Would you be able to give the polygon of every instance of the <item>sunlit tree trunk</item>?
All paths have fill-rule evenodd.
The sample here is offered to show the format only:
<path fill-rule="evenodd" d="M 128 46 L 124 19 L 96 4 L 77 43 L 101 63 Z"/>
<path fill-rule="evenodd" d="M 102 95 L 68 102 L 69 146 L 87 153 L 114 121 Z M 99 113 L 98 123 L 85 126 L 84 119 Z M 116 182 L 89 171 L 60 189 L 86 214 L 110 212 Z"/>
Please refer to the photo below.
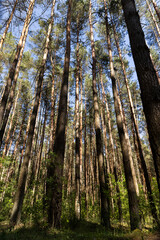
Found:
<path fill-rule="evenodd" d="M 132 0 L 121 0 L 127 26 L 130 40 L 131 48 L 138 78 L 140 84 L 141 94 L 144 112 L 146 118 L 147 126 L 149 134 L 149 139 L 152 151 L 158 184 L 159 191 L 160 193 L 160 133 L 160 120 L 159 122 L 160 116 L 160 84 L 150 56 L 150 52 L 146 44 L 143 31 L 140 22 L 139 16 L 136 9 L 135 2 Z"/>
<path fill-rule="evenodd" d="M 16 130 L 17 129 L 18 121 L 20 114 L 19 108 L 18 111 L 16 118 L 16 123 L 14 125 L 12 133 L 10 138 L 9 145 L 7 149 L 6 156 L 9 156 L 10 155 L 10 151 L 12 146 L 12 144 Z"/>
<path fill-rule="evenodd" d="M 16 8 L 18 1 L 19 0 L 15 0 L 15 2 L 11 13 L 9 18 L 4 32 L 0 42 L 0 51 L 2 49 L 5 38 L 9 28 L 11 22 Z"/>
<path fill-rule="evenodd" d="M 42 157 L 42 153 L 44 142 L 45 132 L 47 117 L 48 112 L 47 109 L 47 105 L 46 108 L 44 118 L 42 133 L 41 137 L 40 144 L 38 151 L 37 161 L 35 169 L 35 183 L 33 189 L 33 194 L 32 205 L 33 207 L 36 199 L 37 189 L 38 186 L 37 183 L 39 177 L 39 173 L 41 164 Z"/>
<path fill-rule="evenodd" d="M 0 133 L 0 146 L 1 148 L 2 141 L 4 134 L 7 123 L 8 118 L 12 107 L 15 95 L 15 93 L 17 82 L 18 77 L 21 63 L 24 49 L 26 40 L 28 33 L 29 28 L 29 24 L 28 24 L 25 31 L 23 40 L 20 52 L 18 61 L 16 69 L 14 75 L 13 82 L 10 92 L 6 108 L 5 113 L 3 118 L 3 122 L 1 126 Z"/>
<path fill-rule="evenodd" d="M 48 177 L 47 175 L 48 181 L 47 193 L 48 199 L 48 223 L 51 227 L 53 224 L 55 228 L 60 228 L 61 217 L 62 199 L 62 188 L 63 166 L 64 162 L 65 140 L 65 131 L 67 120 L 67 108 L 68 86 L 69 71 L 70 57 L 70 36 L 71 14 L 71 10 L 72 0 L 69 0 L 68 3 L 67 25 L 66 30 L 66 48 L 64 65 L 64 69 L 62 82 L 61 89 L 59 104 L 58 115 L 56 129 L 55 140 L 53 148 L 53 153 L 54 155 L 48 167 Z"/>
<path fill-rule="evenodd" d="M 51 51 L 50 53 L 50 59 L 52 66 L 52 81 L 51 96 L 51 112 L 50 116 L 51 128 L 50 143 L 50 151 L 52 146 L 53 146 L 54 140 L 54 123 L 55 107 L 55 99 L 56 101 L 55 97 L 56 93 L 55 95 L 55 75 L 54 77 L 55 73 L 56 57 L 56 51 L 55 49 L 54 56 L 54 60 L 53 60 Z"/>
<path fill-rule="evenodd" d="M 30 124 L 32 113 L 34 102 L 35 97 L 36 93 L 36 89 L 34 95 L 31 106 L 31 109 L 29 113 L 28 121 L 25 134 L 23 141 L 22 151 L 21 152 L 20 157 L 18 170 L 17 179 L 19 178 L 19 175 L 21 167 L 22 159 L 24 154 L 26 143 L 29 130 Z"/>
<path fill-rule="evenodd" d="M 45 46 L 43 54 L 43 59 L 41 64 L 40 71 L 38 77 L 38 81 L 36 94 L 32 113 L 31 119 L 26 146 L 25 155 L 24 157 L 18 182 L 18 185 L 15 197 L 15 199 L 11 215 L 10 224 L 12 225 L 16 225 L 19 221 L 20 219 L 23 202 L 25 190 L 26 181 L 28 172 L 28 165 L 30 157 L 34 132 L 36 120 L 38 109 L 40 103 L 40 99 L 43 81 L 43 77 L 44 75 L 48 51 L 49 42 L 53 24 L 53 18 L 54 12 L 55 0 L 53 0 L 52 8 L 51 13 L 51 18 L 48 27 Z"/>
<path fill-rule="evenodd" d="M 79 87 L 80 71 L 79 52 L 79 15 L 77 18 L 77 39 L 76 58 L 77 63 L 76 70 L 76 83 L 75 102 L 75 116 L 76 120 L 75 131 L 75 154 L 76 160 L 75 158 L 76 163 L 75 170 L 75 181 L 76 187 L 75 206 L 75 214 L 77 219 L 80 220 L 81 215 L 80 190 L 80 145 L 79 126 Z"/>
<path fill-rule="evenodd" d="M 84 179 L 85 195 L 85 203 L 86 211 L 88 214 L 88 182 L 87 167 L 88 156 L 87 151 L 87 145 L 88 147 L 87 140 L 87 111 L 86 100 L 87 102 L 86 97 L 86 89 L 84 89 L 85 101 L 85 108 L 84 119 L 85 117 L 84 124 L 85 124 L 84 129 L 84 173 L 83 177 L 84 175 Z"/>
<path fill-rule="evenodd" d="M 160 36 L 160 30 L 156 20 L 153 13 L 150 5 L 148 1 L 149 0 L 145 0 L 148 8 L 153 21 L 157 31 L 159 38 Z"/>
<path fill-rule="evenodd" d="M 159 20 L 160 22 L 160 11 L 155 0 L 151 0 L 154 7 L 156 13 Z"/>
<path fill-rule="evenodd" d="M 16 155 L 17 150 L 21 137 L 23 130 L 25 119 L 26 119 L 27 111 L 24 112 L 24 113 L 20 127 L 20 128 L 17 140 L 16 141 L 15 147 L 14 148 L 13 155 L 11 156 L 15 157 Z M 29 104 L 26 104 L 26 108 L 28 105 Z"/>
<path fill-rule="evenodd" d="M 141 162 L 141 167 L 143 171 L 143 174 L 145 178 L 145 184 L 147 188 L 147 192 L 149 201 L 151 208 L 152 214 L 155 220 L 158 221 L 158 219 L 156 209 L 152 195 L 152 191 L 149 178 L 147 167 L 145 161 L 142 145 L 140 137 L 138 125 L 136 119 L 134 107 L 133 102 L 129 85 L 126 72 L 124 63 L 122 57 L 121 49 L 120 49 L 118 37 L 116 33 L 115 26 L 113 26 L 114 33 L 116 44 L 120 59 L 123 72 L 124 79 L 127 90 L 131 113 L 132 119 L 134 125 L 137 141 L 139 153 L 139 155 Z"/>
<path fill-rule="evenodd" d="M 91 0 L 90 0 L 89 11 L 90 34 L 91 41 L 92 55 L 92 87 L 93 91 L 94 111 L 94 119 L 95 123 L 96 139 L 97 157 L 98 161 L 99 173 L 100 191 L 101 199 L 101 218 L 102 222 L 108 230 L 110 227 L 110 208 L 108 200 L 106 195 L 105 192 L 108 191 L 108 187 L 105 180 L 104 166 L 103 163 L 103 144 L 101 130 L 100 125 L 99 108 L 98 103 L 98 99 L 96 85 L 96 65 L 95 48 L 93 35 L 92 16 L 91 4 Z"/>
<path fill-rule="evenodd" d="M 20 83 L 17 94 L 15 99 L 13 108 L 12 115 L 10 122 L 8 132 L 7 130 L 7 135 L 5 141 L 5 145 L 3 151 L 3 156 L 2 154 L 3 158 L 6 154 L 7 152 L 7 147 L 9 143 L 11 135 L 10 137 L 10 135 L 12 127 L 13 121 L 16 111 L 17 104 L 19 96 L 19 94 L 21 90 L 21 81 Z"/>
<path fill-rule="evenodd" d="M 117 200 L 118 209 L 119 215 L 119 219 L 121 223 L 122 217 L 122 209 L 120 195 L 120 191 L 118 183 L 118 175 L 117 171 L 118 167 L 118 163 L 116 158 L 114 146 L 112 133 L 111 120 L 110 114 L 106 97 L 103 84 L 102 73 L 102 69 L 100 69 L 100 80 L 102 89 L 102 93 L 103 103 L 105 104 L 105 108 L 106 108 L 108 124 L 109 136 L 110 143 L 112 156 L 113 166 L 113 172 L 115 177 L 116 185 L 116 189 L 118 197 Z M 105 131 L 105 137 L 106 135 L 106 129 Z M 107 148 L 107 145 L 104 147 Z M 104 126 L 103 129 L 105 129 Z"/>
<path fill-rule="evenodd" d="M 84 187 L 83 181 L 83 177 L 82 174 L 83 176 L 82 163 L 82 154 L 83 156 L 82 143 L 83 139 L 82 138 L 83 124 L 82 126 L 83 122 L 82 123 L 83 119 L 83 85 L 82 80 L 83 82 L 82 75 L 82 67 L 81 65 L 80 72 L 80 114 L 79 118 L 80 118 L 79 128 L 80 144 L 80 180 L 81 190 L 83 186 Z"/>
<path fill-rule="evenodd" d="M 2 121 L 4 116 L 7 103 L 10 91 L 14 78 L 17 65 L 21 51 L 21 50 L 23 46 L 23 42 L 26 30 L 29 26 L 32 15 L 34 5 L 35 1 L 36 0 L 31 0 L 29 6 L 27 14 L 21 35 L 19 42 L 17 46 L 17 48 L 14 60 L 9 71 L 9 75 L 7 79 L 6 85 L 4 90 L 0 105 L 0 129 L 2 125 Z"/>
<path fill-rule="evenodd" d="M 121 146 L 122 151 L 124 168 L 127 187 L 129 200 L 129 205 L 130 219 L 131 229 L 133 230 L 137 228 L 141 228 L 140 218 L 139 213 L 139 209 L 137 196 L 135 182 L 133 177 L 133 173 L 132 169 L 133 167 L 131 164 L 131 158 L 126 133 L 126 129 L 124 128 L 124 124 L 123 120 L 122 111 L 120 104 L 116 82 L 115 73 L 114 69 L 112 56 L 111 43 L 108 25 L 108 15 L 107 10 L 106 1 L 104 0 L 105 14 L 106 28 L 107 38 L 108 48 L 110 67 L 110 71 L 112 83 L 112 88 L 114 99 L 114 104 L 115 108 L 117 125 L 118 129 Z"/>
<path fill-rule="evenodd" d="M 152 20 L 150 20 L 151 27 L 154 33 L 157 44 L 160 49 L 160 41 L 157 33 L 154 27 L 154 24 Z"/>

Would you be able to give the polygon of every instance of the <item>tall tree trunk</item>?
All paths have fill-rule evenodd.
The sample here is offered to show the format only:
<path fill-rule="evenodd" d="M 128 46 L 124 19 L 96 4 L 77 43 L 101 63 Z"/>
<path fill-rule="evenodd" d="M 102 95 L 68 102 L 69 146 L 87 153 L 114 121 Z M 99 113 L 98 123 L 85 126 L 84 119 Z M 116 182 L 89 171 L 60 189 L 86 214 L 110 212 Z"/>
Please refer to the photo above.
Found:
<path fill-rule="evenodd" d="M 22 122 L 21 123 L 19 132 L 17 140 L 14 148 L 13 155 L 11 155 L 15 158 L 17 150 L 21 137 L 23 130 L 24 125 L 27 113 L 27 111 L 28 103 L 27 102 L 25 108 L 26 108 L 23 115 Z"/>
<path fill-rule="evenodd" d="M 36 94 L 36 89 L 35 87 L 35 91 L 31 106 L 31 108 L 29 114 L 28 121 L 25 134 L 23 142 L 22 151 L 21 151 L 19 164 L 17 178 L 18 180 L 19 176 L 19 175 L 21 167 L 22 160 L 24 153 L 26 143 L 29 130 L 31 120 L 32 112 L 33 109 L 32 109 L 34 105 L 34 101 Z"/>
<path fill-rule="evenodd" d="M 56 51 L 55 49 L 54 56 L 54 62 L 53 60 L 51 51 L 50 54 L 50 59 L 52 66 L 52 81 L 51 96 L 51 113 L 50 118 L 51 124 L 51 128 L 50 143 L 50 151 L 52 147 L 54 142 L 54 123 L 55 107 L 55 99 L 56 101 L 55 96 L 55 73 L 56 57 Z"/>
<path fill-rule="evenodd" d="M 100 113 L 101 111 L 101 120 L 102 128 L 103 136 L 103 140 L 105 148 L 105 152 L 106 164 L 106 168 L 105 166 L 106 172 L 105 170 L 106 179 L 108 176 L 108 182 L 109 186 L 110 190 L 109 188 L 110 192 L 109 190 L 111 201 L 111 210 L 113 214 L 114 210 L 114 206 L 113 193 L 113 188 L 111 180 L 111 170 L 109 162 L 109 158 L 107 142 L 107 132 L 106 128 L 105 115 L 103 106 L 103 102 L 100 104 L 102 105 L 101 108 Z"/>
<path fill-rule="evenodd" d="M 82 123 L 83 119 L 83 85 L 82 80 L 83 82 L 82 71 L 82 65 L 80 68 L 80 116 L 79 114 L 80 121 L 79 126 L 80 124 L 79 129 L 80 145 L 80 181 L 81 189 L 83 188 L 84 191 L 83 176 L 82 178 L 83 173 L 82 166 L 82 160 L 83 156 L 82 158 L 83 153 L 82 148 L 82 141 L 83 141 L 82 137 L 83 125 L 82 126 L 83 122 Z"/>
<path fill-rule="evenodd" d="M 158 184 L 159 192 L 160 194 L 160 136 L 160 120 L 159 122 L 160 116 L 160 85 L 150 56 L 150 52 L 146 44 L 143 31 L 140 22 L 139 16 L 136 9 L 135 2 L 132 0 L 121 0 L 124 13 L 125 19 L 127 26 L 130 40 L 131 48 L 138 78 L 140 84 L 141 94 L 144 112 L 146 118 L 147 126 L 149 134 L 149 139 L 152 151 Z"/>
<path fill-rule="evenodd" d="M 0 129 L 2 125 L 2 122 L 4 115 L 8 99 L 10 91 L 14 77 L 18 61 L 23 44 L 23 42 L 26 30 L 28 27 L 29 26 L 32 14 L 35 1 L 36 0 L 31 0 L 29 6 L 27 14 L 23 28 L 19 42 L 17 46 L 17 48 L 14 60 L 11 67 L 9 71 L 9 75 L 7 79 L 6 85 L 4 90 L 0 105 Z"/>
<path fill-rule="evenodd" d="M 151 0 L 154 7 L 156 13 L 159 20 L 160 22 L 160 12 L 159 7 L 158 7 L 156 2 L 154 1 L 156 0 Z"/>
<path fill-rule="evenodd" d="M 133 179 L 136 189 L 137 196 L 139 196 L 139 189 L 138 182 L 135 169 L 134 165 L 134 161 L 132 151 L 131 144 L 128 131 L 126 119 L 123 103 L 123 99 L 122 98 L 120 82 L 118 77 L 117 76 L 118 89 L 119 89 L 118 93 L 119 95 L 118 99 L 119 107 L 123 122 L 124 132 L 125 130 L 125 135 L 127 142 L 129 154 L 131 167 L 133 178 Z"/>
<path fill-rule="evenodd" d="M 19 221 L 20 219 L 23 202 L 25 189 L 26 182 L 28 171 L 28 165 L 30 157 L 34 132 L 37 114 L 40 101 L 41 91 L 43 82 L 43 78 L 45 70 L 46 62 L 47 59 L 49 42 L 53 24 L 53 18 L 54 12 L 55 0 L 53 0 L 53 3 L 51 13 L 51 18 L 48 27 L 45 46 L 43 54 L 43 58 L 42 63 L 40 68 L 40 72 L 38 78 L 37 92 L 36 93 L 34 105 L 32 113 L 31 119 L 26 146 L 26 149 L 22 167 L 21 168 L 20 176 L 19 177 L 17 190 L 13 207 L 10 221 L 11 225 L 16 225 Z"/>
<path fill-rule="evenodd" d="M 20 112 L 19 109 L 16 117 L 16 122 L 13 128 L 13 129 L 10 140 L 8 148 L 6 154 L 6 156 L 9 156 L 10 151 L 12 144 L 12 143 L 14 139 L 15 132 L 18 124 L 18 120 L 20 115 Z"/>
<path fill-rule="evenodd" d="M 81 215 L 80 190 L 80 145 L 79 126 L 79 87 L 80 71 L 79 52 L 79 16 L 77 16 L 77 39 L 76 58 L 77 63 L 76 70 L 76 81 L 75 100 L 75 116 L 76 120 L 75 131 L 75 154 L 76 160 L 75 158 L 76 163 L 75 170 L 75 179 L 76 187 L 75 206 L 75 214 L 77 219 L 80 220 Z"/>
<path fill-rule="evenodd" d="M 32 207 L 34 204 L 36 199 L 37 189 L 38 186 L 37 183 L 39 176 L 40 167 L 41 165 L 42 153 L 44 142 L 45 132 L 47 117 L 48 112 L 47 110 L 47 106 L 46 106 L 44 118 L 43 127 L 41 136 L 40 145 L 38 151 L 37 162 L 35 168 L 35 183 L 33 188 L 33 192 Z"/>
<path fill-rule="evenodd" d="M 157 223 L 158 221 L 158 219 L 156 209 L 152 195 L 152 191 L 150 182 L 147 168 L 144 156 L 142 145 L 140 137 L 138 125 L 136 119 L 134 107 L 133 102 L 129 85 L 126 72 L 124 63 L 122 57 L 121 49 L 120 49 L 118 37 L 116 31 L 115 27 L 113 24 L 114 35 L 119 56 L 121 63 L 124 79 L 127 90 L 128 97 L 130 106 L 132 120 L 134 125 L 137 141 L 139 153 L 139 155 L 141 162 L 141 168 L 142 168 L 145 179 L 145 183 L 146 183 L 148 197 L 152 213 L 153 216 L 156 221 Z"/>
<path fill-rule="evenodd" d="M 87 174 L 87 156 L 88 158 L 87 151 L 87 145 L 88 147 L 87 142 L 87 111 L 86 100 L 87 102 L 86 97 L 86 89 L 84 89 L 85 101 L 85 108 L 84 119 L 85 117 L 84 124 L 85 124 L 84 129 L 84 176 L 83 174 L 84 179 L 85 195 L 85 202 L 86 212 L 88 212 L 88 186 L 87 181 L 88 183 Z"/>
<path fill-rule="evenodd" d="M 13 108 L 12 115 L 10 122 L 9 128 L 7 134 L 5 142 L 5 145 L 3 151 L 3 157 L 5 156 L 7 151 L 7 147 L 9 143 L 10 139 L 10 135 L 12 127 L 13 121 L 15 114 L 18 100 L 20 91 L 21 91 L 21 81 L 20 83 L 17 94 L 15 100 Z"/>
<path fill-rule="evenodd" d="M 154 24 L 152 20 L 149 20 L 150 22 L 151 27 L 154 33 L 157 44 L 160 49 L 160 41 L 157 33 L 155 29 Z M 155 68 L 155 70 L 156 70 L 156 69 Z"/>
<path fill-rule="evenodd" d="M 0 146 L 1 148 L 2 141 L 4 134 L 7 123 L 8 118 L 12 107 L 15 95 L 16 86 L 19 73 L 19 71 L 22 59 L 24 49 L 26 40 L 28 33 L 29 28 L 29 24 L 28 24 L 25 31 L 23 39 L 21 48 L 18 61 L 16 69 L 14 75 L 13 82 L 10 92 L 9 97 L 6 108 L 5 113 L 3 118 L 3 122 L 1 126 L 0 133 Z"/>
<path fill-rule="evenodd" d="M 102 69 L 100 69 L 100 79 L 102 90 L 102 95 L 103 101 L 105 104 L 107 115 L 108 125 L 109 135 L 111 150 L 112 154 L 113 168 L 113 172 L 115 177 L 116 185 L 116 189 L 118 197 L 117 200 L 118 209 L 119 215 L 119 219 L 121 223 L 122 217 L 122 209 L 120 195 L 120 191 L 118 183 L 118 175 L 117 170 L 118 168 L 118 164 L 116 159 L 114 146 L 112 133 L 111 120 L 110 114 L 107 101 L 104 89 L 102 77 Z M 107 148 L 107 144 L 106 147 L 104 148 Z M 104 131 L 106 132 L 106 130 Z M 106 133 L 104 134 L 106 135 Z"/>
<path fill-rule="evenodd" d="M 18 1 L 19 0 L 15 0 L 15 1 L 11 14 L 9 18 L 4 32 L 0 42 L 0 49 L 1 51 L 5 38 L 7 33 L 11 22 L 16 8 Z"/>
<path fill-rule="evenodd" d="M 100 192 L 101 196 L 101 218 L 102 222 L 108 230 L 110 227 L 110 206 L 107 196 L 106 191 L 108 191 L 108 187 L 105 180 L 104 166 L 103 163 L 103 147 L 101 130 L 100 125 L 99 108 L 98 103 L 98 99 L 96 85 L 96 62 L 95 49 L 93 33 L 92 19 L 91 0 L 90 0 L 89 11 L 90 34 L 91 41 L 92 55 L 92 85 L 93 91 L 94 111 L 95 125 L 96 137 L 96 141 L 97 155 L 99 171 Z"/>
<path fill-rule="evenodd" d="M 127 186 L 129 201 L 129 205 L 130 219 L 131 229 L 133 230 L 141 227 L 139 212 L 138 200 L 137 198 L 135 182 L 133 176 L 132 168 L 131 163 L 131 158 L 129 149 L 128 142 L 126 135 L 126 130 L 123 121 L 122 113 L 121 112 L 118 93 L 116 83 L 115 73 L 114 69 L 112 56 L 111 43 L 108 25 L 108 15 L 107 10 L 106 1 L 104 0 L 105 13 L 106 27 L 107 38 L 109 57 L 110 67 L 110 71 L 112 83 L 112 88 L 114 99 L 115 110 L 116 114 L 116 118 L 119 135 L 122 151 L 123 157 L 123 161 L 125 173 L 126 182 Z"/>
<path fill-rule="evenodd" d="M 94 137 L 92 125 L 93 125 L 92 115 L 90 112 L 89 125 L 89 137 L 90 135 L 89 140 L 89 165 L 90 169 L 89 170 L 90 174 L 89 175 L 90 179 L 89 192 L 90 194 L 89 195 L 92 200 L 92 205 L 94 205 L 95 196 L 94 193 L 94 173 L 93 169 L 94 155 Z"/>
<path fill-rule="evenodd" d="M 67 108 L 68 86 L 69 71 L 70 57 L 70 38 L 71 16 L 71 10 L 72 0 L 68 0 L 68 7 L 66 37 L 66 47 L 64 67 L 63 77 L 62 81 L 60 97 L 59 104 L 58 114 L 56 130 L 54 146 L 53 147 L 53 153 L 54 155 L 48 167 L 48 172 L 47 176 L 48 180 L 47 189 L 48 205 L 49 203 L 48 210 L 48 224 L 50 225 L 54 225 L 54 227 L 60 228 L 61 211 L 62 203 L 62 188 L 63 166 L 64 162 L 65 140 L 65 131 L 67 120 Z"/>
<path fill-rule="evenodd" d="M 149 11 L 155 26 L 159 37 L 160 37 L 160 30 L 156 20 L 153 13 L 148 0 L 145 0 L 148 8 L 149 8 Z"/>

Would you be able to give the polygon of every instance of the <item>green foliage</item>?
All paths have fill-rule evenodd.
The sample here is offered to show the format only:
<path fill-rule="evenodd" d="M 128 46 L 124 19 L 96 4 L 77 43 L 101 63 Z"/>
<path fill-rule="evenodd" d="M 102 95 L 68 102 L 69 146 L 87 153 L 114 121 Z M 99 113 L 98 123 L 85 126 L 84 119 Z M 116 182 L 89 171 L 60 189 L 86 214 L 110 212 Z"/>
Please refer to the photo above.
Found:
<path fill-rule="evenodd" d="M 160 202 L 159 193 L 157 181 L 155 176 L 154 178 L 153 176 L 151 184 L 152 186 L 152 190 L 153 188 L 152 192 L 154 201 L 157 207 L 158 211 L 160 211 L 159 206 L 160 206 Z M 160 215 L 160 212 L 159 213 Z"/>
<path fill-rule="evenodd" d="M 73 192 L 68 196 L 66 197 L 68 198 L 63 198 L 62 212 L 61 221 L 62 226 L 67 229 L 73 227 L 77 224 L 77 220 L 75 214 L 75 192 Z"/>
<path fill-rule="evenodd" d="M 8 220 L 10 216 L 10 212 L 13 205 L 12 197 L 14 193 L 16 185 L 16 180 L 14 177 L 12 166 L 14 159 L 10 157 L 1 158 L 3 157 L 0 158 L 0 162 L 2 165 L 4 170 L 2 173 L 1 171 L 0 189 L 0 222 L 3 221 Z M 7 181 L 7 185 L 6 183 Z"/>

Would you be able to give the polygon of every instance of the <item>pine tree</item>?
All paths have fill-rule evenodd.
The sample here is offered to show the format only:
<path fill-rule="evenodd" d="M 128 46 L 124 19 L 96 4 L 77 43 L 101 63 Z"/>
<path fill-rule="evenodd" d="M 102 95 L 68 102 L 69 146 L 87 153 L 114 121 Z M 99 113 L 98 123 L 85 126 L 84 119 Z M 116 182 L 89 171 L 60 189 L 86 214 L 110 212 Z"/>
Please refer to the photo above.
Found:
<path fill-rule="evenodd" d="M 67 117 L 67 107 L 68 85 L 69 72 L 70 56 L 70 34 L 71 16 L 71 12 L 72 0 L 69 0 L 68 3 L 67 25 L 66 30 L 66 48 L 64 64 L 63 80 L 62 81 L 60 97 L 59 103 L 57 123 L 56 127 L 55 140 L 52 150 L 53 152 L 53 156 L 47 170 L 48 172 L 47 176 L 48 180 L 47 187 L 48 209 L 48 223 L 51 227 L 53 224 L 55 228 L 60 228 L 60 224 L 62 203 L 62 188 L 63 166 L 64 162 L 65 140 L 65 132 Z"/>
<path fill-rule="evenodd" d="M 100 124 L 99 108 L 98 103 L 98 98 L 96 86 L 96 62 L 95 49 L 95 45 L 93 35 L 93 30 L 91 12 L 92 5 L 91 4 L 91 0 L 90 0 L 89 11 L 90 34 L 91 41 L 92 55 L 92 85 L 93 91 L 94 111 L 94 119 L 95 123 L 96 139 L 97 157 L 98 161 L 99 173 L 100 191 L 101 199 L 101 216 L 102 222 L 107 229 L 111 228 L 110 227 L 110 206 L 109 199 L 106 193 L 107 191 L 108 193 L 108 188 L 107 184 L 105 180 L 104 168 L 103 159 L 103 144 L 101 131 Z"/>
<path fill-rule="evenodd" d="M 41 91 L 43 82 L 43 78 L 45 70 L 46 63 L 48 52 L 49 42 L 53 24 L 54 8 L 55 4 L 55 0 L 53 0 L 51 12 L 51 18 L 48 27 L 48 29 L 46 37 L 46 42 L 43 54 L 43 58 L 38 77 L 36 94 L 32 113 L 31 118 L 27 141 L 26 146 L 25 154 L 22 167 L 21 168 L 20 176 L 19 177 L 17 190 L 11 216 L 10 223 L 12 225 L 16 225 L 20 220 L 25 191 L 27 176 L 28 171 L 28 167 L 31 151 L 33 138 L 36 120 L 38 109 L 40 102 Z"/>
<path fill-rule="evenodd" d="M 150 143 L 152 151 L 157 179 L 159 191 L 160 193 L 160 137 L 159 139 L 160 131 L 160 125 L 159 121 L 160 109 L 160 103 L 159 90 L 160 88 L 156 72 L 153 65 L 150 55 L 150 52 L 146 44 L 143 31 L 140 22 L 139 16 L 136 10 L 135 1 L 128 1 L 122 0 L 122 5 L 129 36 L 130 40 L 131 48 L 138 78 L 140 84 L 141 94 L 144 112 L 146 119 L 149 136 Z"/>

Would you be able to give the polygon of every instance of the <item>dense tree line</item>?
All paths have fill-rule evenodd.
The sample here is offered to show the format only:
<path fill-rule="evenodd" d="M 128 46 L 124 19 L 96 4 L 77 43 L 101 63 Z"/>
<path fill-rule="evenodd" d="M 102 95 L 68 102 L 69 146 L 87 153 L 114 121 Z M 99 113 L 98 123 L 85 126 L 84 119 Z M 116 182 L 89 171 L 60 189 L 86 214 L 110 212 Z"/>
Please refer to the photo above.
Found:
<path fill-rule="evenodd" d="M 136 1 L 132 0 L 100 0 L 96 1 L 86 0 L 75 0 L 59 1 L 54 0 L 36 1 L 10 0 L 7 5 L 4 0 L 0 3 L 3 14 L 0 20 L 1 35 L 0 50 L 0 70 L 1 74 L 0 83 L 1 100 L 0 105 L 0 210 L 0 221 L 7 219 L 11 227 L 23 222 L 37 222 L 58 228 L 72 224 L 82 219 L 93 220 L 102 224 L 107 229 L 111 229 L 115 223 L 122 225 L 126 224 L 130 226 L 131 230 L 140 229 L 147 224 L 159 226 L 160 222 L 160 120 L 160 61 L 159 57 L 160 13 L 157 1 L 151 0 Z"/>

